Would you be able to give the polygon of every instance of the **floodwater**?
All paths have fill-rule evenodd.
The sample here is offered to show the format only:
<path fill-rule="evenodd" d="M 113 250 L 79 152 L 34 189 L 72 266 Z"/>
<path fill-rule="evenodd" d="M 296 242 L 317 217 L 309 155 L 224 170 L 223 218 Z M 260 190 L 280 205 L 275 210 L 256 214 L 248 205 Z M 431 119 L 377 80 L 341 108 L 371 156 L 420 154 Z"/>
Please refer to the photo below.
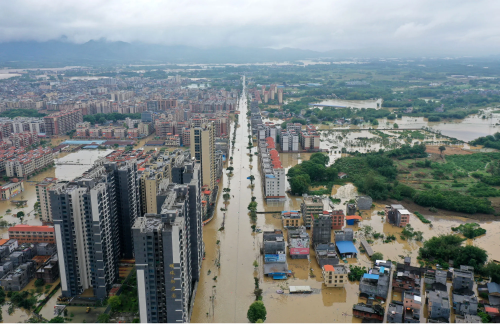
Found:
<path fill-rule="evenodd" d="M 1 219 L 13 224 L 19 224 L 21 220 L 14 216 L 19 211 L 24 211 L 26 215 L 22 222 L 32 225 L 41 225 L 41 221 L 33 214 L 34 205 L 37 200 L 36 193 L 36 183 L 48 177 L 55 177 L 61 180 L 71 180 L 91 167 L 92 163 L 99 157 L 109 154 L 113 150 L 83 150 L 73 153 L 59 153 L 55 160 L 56 163 L 75 163 L 75 165 L 59 165 L 35 176 L 24 182 L 25 191 L 14 197 L 13 200 L 28 200 L 27 207 L 19 208 L 10 200 L 0 201 L 0 215 L 4 217 Z M 4 238 L 8 238 L 7 227 L 0 227 L 0 235 Z"/>
<path fill-rule="evenodd" d="M 251 162 L 245 145 L 237 144 L 232 154 L 235 168 L 233 177 L 223 176 L 220 187 L 231 189 L 231 197 L 225 215 L 225 229 L 219 232 L 225 214 L 219 210 L 224 206 L 222 199 L 216 201 L 217 206 L 213 221 L 204 227 L 204 237 L 206 258 L 203 262 L 202 273 L 196 297 L 191 322 L 248 322 L 246 315 L 248 308 L 253 301 L 254 277 L 258 277 L 260 286 L 263 291 L 263 301 L 267 309 L 267 322 L 359 322 L 360 320 L 352 317 L 352 306 L 361 301 L 358 297 L 358 283 L 347 283 L 344 288 L 326 288 L 322 286 L 321 270 L 317 264 L 312 250 L 310 260 L 293 260 L 288 257 L 289 269 L 293 271 L 294 276 L 285 281 L 275 281 L 263 276 L 263 259 L 259 251 L 262 240 L 262 234 L 252 233 L 247 207 L 251 200 L 251 196 L 255 196 L 258 203 L 258 211 L 299 210 L 302 197 L 288 195 L 285 201 L 266 203 L 263 199 L 260 175 L 257 156 L 252 155 Z M 376 212 L 383 210 L 384 205 L 376 204 L 374 209 L 362 213 L 363 221 L 352 227 L 358 240 L 355 244 L 359 250 L 359 238 L 365 236 L 363 227 L 371 226 L 373 231 L 388 234 L 396 234 L 396 241 L 389 243 L 383 243 L 382 239 L 373 239 L 373 251 L 383 253 L 386 259 L 401 262 L 403 256 L 412 256 L 412 265 L 417 265 L 416 258 L 421 242 L 402 240 L 399 235 L 402 230 L 385 222 L 385 218 Z M 424 224 L 414 215 L 411 219 L 411 224 L 416 231 L 422 231 L 425 240 L 437 235 L 451 233 L 451 227 L 474 220 L 460 217 L 441 217 L 423 214 L 432 221 L 433 227 Z M 500 223 L 495 221 L 477 222 L 489 231 L 486 235 L 466 243 L 485 248 L 491 259 L 500 259 L 499 244 L 495 238 L 500 234 Z M 335 209 L 345 209 L 345 203 L 357 195 L 357 190 L 351 183 L 341 187 L 336 186 L 332 190 L 333 197 L 342 199 Z M 280 218 L 275 214 L 258 214 L 257 227 L 265 231 L 282 227 Z M 277 294 L 275 290 L 287 287 L 291 285 L 307 285 L 315 290 L 311 295 L 301 295 Z M 283 166 L 287 169 L 298 163 L 309 158 L 310 154 L 289 153 L 280 155 Z M 246 143 L 249 132 L 246 126 L 247 120 L 240 120 L 240 126 L 236 130 L 236 143 Z M 371 266 L 366 254 L 359 254 L 357 259 L 348 260 L 350 265 Z M 246 99 L 243 95 L 239 102 L 240 118 L 246 116 Z M 247 177 L 251 175 L 255 177 L 253 190 Z M 330 204 L 326 196 L 324 201 L 325 209 Z M 258 260 L 259 266 L 255 269 L 252 263 Z M 216 266 L 220 256 L 220 269 Z"/>
<path fill-rule="evenodd" d="M 322 101 L 313 104 L 318 107 L 322 107 L 331 106 L 339 108 L 349 108 L 347 107 L 359 109 L 363 108 L 380 109 L 382 106 L 382 99 L 372 100 L 351 100 L 331 99 L 326 100 Z"/>

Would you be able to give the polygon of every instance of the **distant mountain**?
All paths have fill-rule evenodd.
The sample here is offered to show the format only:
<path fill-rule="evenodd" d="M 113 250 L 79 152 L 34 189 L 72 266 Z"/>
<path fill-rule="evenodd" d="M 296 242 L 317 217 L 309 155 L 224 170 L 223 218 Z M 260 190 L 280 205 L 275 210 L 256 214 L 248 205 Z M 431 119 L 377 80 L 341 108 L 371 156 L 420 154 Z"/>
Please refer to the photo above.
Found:
<path fill-rule="evenodd" d="M 111 42 L 104 40 L 92 40 L 82 44 L 78 44 L 57 40 L 58 41 L 36 42 L 32 41 L 0 43 L 0 64 L 8 62 L 52 62 L 62 64 L 83 64 L 87 62 L 102 63 L 115 63 L 119 62 L 128 63 L 136 62 L 165 63 L 253 63 L 257 62 L 290 61 L 305 59 L 312 59 L 331 55 L 331 53 L 323 53 L 314 51 L 289 48 L 280 49 L 227 47 L 211 48 L 198 48 L 186 46 L 176 46 L 158 45 L 139 43 Z"/>

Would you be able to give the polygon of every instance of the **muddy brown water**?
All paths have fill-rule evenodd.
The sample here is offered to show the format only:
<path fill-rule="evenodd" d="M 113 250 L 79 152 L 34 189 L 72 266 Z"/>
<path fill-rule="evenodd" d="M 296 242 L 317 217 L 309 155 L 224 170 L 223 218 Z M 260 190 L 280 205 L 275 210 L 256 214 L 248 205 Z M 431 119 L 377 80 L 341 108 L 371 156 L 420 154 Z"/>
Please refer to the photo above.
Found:
<path fill-rule="evenodd" d="M 267 322 L 359 322 L 360 320 L 352 317 L 352 305 L 361 301 L 358 297 L 359 288 L 357 283 L 347 283 L 344 288 L 323 288 L 322 283 L 321 272 L 312 250 L 310 260 L 293 260 L 288 257 L 289 269 L 293 271 L 294 276 L 285 281 L 276 281 L 264 277 L 262 270 L 263 259 L 259 251 L 262 240 L 262 234 L 252 233 L 247 207 L 252 195 L 256 197 L 259 211 L 299 210 L 302 198 L 288 195 L 285 201 L 266 203 L 263 199 L 260 174 L 258 164 L 258 159 L 255 155 L 250 163 L 245 145 L 236 144 L 233 156 L 235 170 L 233 177 L 222 176 L 221 188 L 227 187 L 231 188 L 231 199 L 226 212 L 225 230 L 219 231 L 224 214 L 220 210 L 223 205 L 222 198 L 218 200 L 214 220 L 204 227 L 204 237 L 206 258 L 203 262 L 202 273 L 196 297 L 191 322 L 248 322 L 246 315 L 248 308 L 253 301 L 254 277 L 259 277 L 260 288 L 263 289 L 263 300 L 267 310 Z M 386 234 L 395 234 L 397 241 L 384 244 L 381 239 L 374 240 L 373 250 L 384 254 L 384 258 L 402 262 L 401 256 L 411 256 L 413 265 L 417 265 L 416 258 L 421 242 L 407 241 L 400 238 L 401 229 L 386 223 L 384 217 L 377 214 L 386 205 L 376 204 L 374 209 L 362 213 L 363 221 L 351 227 L 355 230 L 358 238 L 363 235 L 361 229 L 365 226 L 371 226 L 374 231 Z M 467 218 L 449 216 L 443 217 L 424 215 L 434 224 L 432 229 L 414 216 L 410 219 L 414 230 L 422 231 L 425 239 L 441 234 L 451 233 L 451 228 L 461 223 L 475 221 Z M 489 231 L 485 236 L 466 242 L 487 249 L 490 259 L 500 259 L 499 242 L 495 239 L 500 233 L 499 221 L 478 222 Z M 356 189 L 351 183 L 342 187 L 336 187 L 332 189 L 333 196 L 342 200 L 335 208 L 345 209 L 344 203 L 357 195 Z M 257 227 L 263 230 L 282 228 L 281 221 L 276 214 L 258 214 Z M 309 295 L 301 295 L 277 294 L 275 290 L 284 288 L 291 285 L 306 285 L 319 291 Z M 309 158 L 310 154 L 289 153 L 280 155 L 283 166 L 287 169 L 298 163 Z M 249 132 L 246 126 L 246 120 L 241 119 L 241 126 L 236 131 L 236 143 L 246 143 Z M 365 254 L 359 254 L 357 259 L 350 260 L 349 264 L 369 266 L 370 262 Z M 239 101 L 240 118 L 246 116 L 247 109 L 245 95 Z M 255 176 L 255 186 L 252 191 L 248 178 L 251 174 Z M 220 251 L 220 269 L 215 265 Z M 252 263 L 258 260 L 259 266 L 255 269 Z M 330 201 L 325 198 L 324 203 L 326 209 Z M 310 268 L 315 277 L 310 277 Z M 359 239 L 356 245 L 359 250 Z"/>

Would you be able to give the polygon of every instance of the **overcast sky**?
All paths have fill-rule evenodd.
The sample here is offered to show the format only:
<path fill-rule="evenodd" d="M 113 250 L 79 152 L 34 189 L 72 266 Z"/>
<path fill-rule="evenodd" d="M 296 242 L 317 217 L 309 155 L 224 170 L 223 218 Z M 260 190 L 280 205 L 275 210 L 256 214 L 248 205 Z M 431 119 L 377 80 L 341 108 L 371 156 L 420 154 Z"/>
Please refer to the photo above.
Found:
<path fill-rule="evenodd" d="M 500 53 L 500 1 L 460 0 L 405 1 L 401 0 L 364 1 L 304 0 L 262 0 L 251 1 L 229 0 L 178 0 L 174 1 L 74 0 L 0 0 L 0 42 L 27 40 L 45 41 L 59 38 L 64 35 L 71 41 L 81 43 L 93 39 L 105 38 L 112 41 L 140 42 L 207 47 L 231 46 L 284 48 L 289 47 L 322 51 L 342 49 L 402 49 L 406 52 L 455 54 L 460 55 L 484 55 Z"/>

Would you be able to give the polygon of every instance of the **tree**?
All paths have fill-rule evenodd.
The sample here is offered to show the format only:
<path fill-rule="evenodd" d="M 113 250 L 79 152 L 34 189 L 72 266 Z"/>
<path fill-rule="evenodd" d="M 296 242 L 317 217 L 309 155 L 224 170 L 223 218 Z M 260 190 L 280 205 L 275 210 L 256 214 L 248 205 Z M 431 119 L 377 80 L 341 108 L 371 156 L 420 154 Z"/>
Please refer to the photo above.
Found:
<path fill-rule="evenodd" d="M 264 303 L 261 301 L 255 301 L 255 302 L 251 304 L 247 313 L 247 316 L 248 320 L 252 323 L 256 323 L 259 319 L 265 322 L 267 313 Z"/>
<path fill-rule="evenodd" d="M 8 182 L 10 178 L 8 176 L 4 175 L 3 178 L 3 180 L 7 182 L 7 180 Z"/>
<path fill-rule="evenodd" d="M 309 175 L 305 174 L 304 174 L 293 177 L 289 180 L 292 193 L 296 194 L 301 195 L 308 192 L 311 180 L 310 179 Z"/>
<path fill-rule="evenodd" d="M 25 213 L 23 211 L 19 211 L 16 215 L 18 219 L 19 218 L 21 220 L 21 224 L 23 221 L 23 217 L 24 219 Z"/>
<path fill-rule="evenodd" d="M 105 124 L 106 122 L 106 118 L 105 117 L 101 117 L 96 121 L 100 124 Z"/>
<path fill-rule="evenodd" d="M 106 314 L 105 315 L 104 313 L 99 315 L 97 320 L 99 321 L 97 322 L 104 323 L 108 323 L 110 318 L 110 315 Z"/>
<path fill-rule="evenodd" d="M 254 260 L 253 265 L 256 269 L 258 267 L 258 263 L 257 260 Z"/>
<path fill-rule="evenodd" d="M 121 303 L 120 297 L 118 296 L 110 296 L 107 302 L 110 306 L 113 311 L 115 311 L 120 307 Z"/>
<path fill-rule="evenodd" d="M 393 126 L 393 128 L 398 129 L 399 127 L 397 123 L 394 123 Z"/>
<path fill-rule="evenodd" d="M 383 254 L 379 252 L 375 252 L 372 256 L 371 259 L 374 263 L 377 260 L 383 260 Z"/>
<path fill-rule="evenodd" d="M 250 182 L 251 180 L 251 185 L 253 185 L 253 181 L 255 180 L 255 176 L 251 175 L 249 177 Z"/>
<path fill-rule="evenodd" d="M 40 278 L 36 280 L 34 284 L 36 288 L 37 287 L 43 287 L 45 283 L 43 279 Z"/>
<path fill-rule="evenodd" d="M 446 148 L 445 146 L 439 146 L 439 148 L 438 148 L 440 152 L 441 158 L 443 156 L 443 152 L 447 149 Z"/>
<path fill-rule="evenodd" d="M 55 317 L 50 320 L 49 319 L 49 323 L 64 323 L 64 318 L 62 316 L 59 316 Z"/>

